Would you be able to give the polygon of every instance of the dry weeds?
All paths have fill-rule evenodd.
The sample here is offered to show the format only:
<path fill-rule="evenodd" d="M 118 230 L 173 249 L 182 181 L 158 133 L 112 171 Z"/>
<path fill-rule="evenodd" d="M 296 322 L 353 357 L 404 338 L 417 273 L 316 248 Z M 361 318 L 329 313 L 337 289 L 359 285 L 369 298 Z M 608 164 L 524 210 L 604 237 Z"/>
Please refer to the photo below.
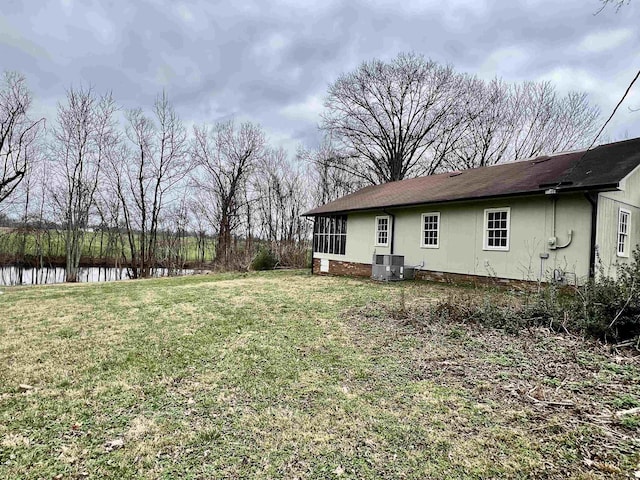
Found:
<path fill-rule="evenodd" d="M 640 404 L 640 356 L 635 349 L 616 349 L 596 341 L 565 334 L 559 334 L 543 328 L 530 329 L 514 336 L 475 324 L 430 319 L 428 304 L 407 299 L 405 308 L 399 309 L 399 303 L 380 302 L 348 311 L 347 318 L 363 348 L 374 349 L 380 355 L 403 355 L 412 372 L 412 381 L 424 381 L 459 392 L 479 410 L 486 413 L 488 423 L 525 437 L 532 444 L 525 448 L 545 453 L 540 476 L 566 478 L 578 475 L 628 478 L 640 469 L 640 416 L 637 408 Z M 461 438 L 457 445 L 465 445 L 465 440 L 486 434 L 483 430 L 459 418 L 451 425 Z M 465 449 L 456 448 L 462 454 Z"/>

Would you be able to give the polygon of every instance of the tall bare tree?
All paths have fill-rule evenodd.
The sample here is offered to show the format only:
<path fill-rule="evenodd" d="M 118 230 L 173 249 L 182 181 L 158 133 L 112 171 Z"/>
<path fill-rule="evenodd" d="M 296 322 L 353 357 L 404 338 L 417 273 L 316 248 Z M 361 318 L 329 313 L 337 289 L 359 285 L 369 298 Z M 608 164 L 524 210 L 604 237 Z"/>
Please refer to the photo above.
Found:
<path fill-rule="evenodd" d="M 117 189 L 118 183 L 122 178 L 122 171 L 117 169 L 126 163 L 122 159 L 127 159 L 130 152 L 124 144 L 121 135 L 117 144 L 108 157 L 101 170 L 100 182 L 101 186 L 98 190 L 95 202 L 98 226 L 100 266 L 111 267 L 122 270 L 130 257 L 124 253 L 126 243 L 124 230 L 126 226 L 123 221 L 123 207 Z"/>
<path fill-rule="evenodd" d="M 585 146 L 596 131 L 599 109 L 590 104 L 585 93 L 571 92 L 563 96 L 549 82 L 527 82 L 515 85 L 496 79 L 488 83 L 474 77 L 457 73 L 415 54 L 401 54 L 389 63 L 376 60 L 364 63 L 354 72 L 343 75 L 329 87 L 322 127 L 335 140 L 336 154 L 323 158 L 320 163 L 323 180 L 329 173 L 341 170 L 368 183 L 376 184 L 415 176 L 488 165 Z"/>
<path fill-rule="evenodd" d="M 370 183 L 381 183 L 399 180 L 409 176 L 429 174 L 438 168 L 427 151 L 445 133 L 456 128 L 464 118 L 457 114 L 466 96 L 466 77 L 455 73 L 451 67 L 442 66 L 419 55 L 402 53 L 389 63 L 378 60 L 365 62 L 354 72 L 341 75 L 329 88 L 325 103 L 325 111 L 322 117 L 322 128 L 332 136 L 345 156 L 340 167 Z"/>
<path fill-rule="evenodd" d="M 519 159 L 571 149 L 587 144 L 592 138 L 597 128 L 597 122 L 599 115 L 599 109 L 589 104 L 585 93 L 571 92 L 564 97 L 559 96 L 554 86 L 548 82 L 526 82 L 513 88 L 510 107 L 516 116 L 511 120 L 516 127 L 511 140 L 511 151 L 512 159 Z"/>
<path fill-rule="evenodd" d="M 344 166 L 349 160 L 332 142 L 329 137 L 325 137 L 321 144 L 316 149 L 308 149 L 300 148 L 297 153 L 297 158 L 308 165 L 307 174 L 313 181 L 312 188 L 314 205 L 323 204 L 353 192 L 369 183 L 345 169 Z"/>
<path fill-rule="evenodd" d="M 58 105 L 57 121 L 53 131 L 50 154 L 54 173 L 52 181 L 51 191 L 54 204 L 63 225 L 66 260 L 66 279 L 69 283 L 78 281 L 79 265 L 85 242 L 85 234 L 89 225 L 89 220 L 99 182 L 100 170 L 105 158 L 114 146 L 117 138 L 117 123 L 115 117 L 117 109 L 115 102 L 109 93 L 98 98 L 91 88 L 70 88 L 67 92 L 66 102 Z"/>
<path fill-rule="evenodd" d="M 599 109 L 589 103 L 586 93 L 570 92 L 563 96 L 558 93 L 553 85 L 547 82 L 528 82 L 514 85 L 495 79 L 487 84 L 480 81 L 474 89 L 476 93 L 468 107 L 475 112 L 470 115 L 471 121 L 465 125 L 462 134 L 447 155 L 447 167 L 456 170 L 490 165 L 573 149 L 588 145 L 596 131 L 599 117 Z"/>
<path fill-rule="evenodd" d="M 313 193 L 310 176 L 302 163 L 294 163 L 289 160 L 283 148 L 268 151 L 260 165 L 259 174 L 253 176 L 253 190 L 255 194 L 256 216 L 259 220 L 259 236 L 271 243 L 271 249 L 283 265 L 292 266 L 304 266 L 307 246 L 306 241 L 311 231 L 311 224 L 301 216 L 304 211 L 312 207 Z"/>
<path fill-rule="evenodd" d="M 232 237 L 240 222 L 242 213 L 246 206 L 246 188 L 248 179 L 258 162 L 263 157 L 266 143 L 265 136 L 260 126 L 249 122 L 242 123 L 238 126 L 232 121 L 215 124 L 214 128 L 206 125 L 194 128 L 194 136 L 191 152 L 193 160 L 199 167 L 197 174 L 193 176 L 193 182 L 201 192 L 201 198 L 207 202 L 215 232 L 217 236 L 216 261 L 223 265 L 229 265 L 232 251 Z"/>
<path fill-rule="evenodd" d="M 188 146 L 186 129 L 168 99 L 164 92 L 154 103 L 153 117 L 149 117 L 140 109 L 131 110 L 126 114 L 128 126 L 126 135 L 129 141 L 128 151 L 114 158 L 109 167 L 110 171 L 111 184 L 122 206 L 122 216 L 126 234 L 127 249 L 123 248 L 123 256 L 130 255 L 129 260 L 132 265 L 131 276 L 135 278 L 150 276 L 157 263 L 158 234 L 162 215 L 168 202 L 173 200 L 172 194 L 180 186 L 190 167 L 188 163 Z"/>
<path fill-rule="evenodd" d="M 31 94 L 28 90 L 24 76 L 16 72 L 4 72 L 0 86 L 0 204 L 12 194 L 28 172 L 33 156 L 33 144 L 43 129 L 44 119 L 34 121 L 30 120 L 28 115 L 32 100 Z"/>
<path fill-rule="evenodd" d="M 515 116 L 510 104 L 510 86 L 504 82 L 496 79 L 488 83 L 474 78 L 473 85 L 473 95 L 465 107 L 468 111 L 467 115 L 468 121 L 460 126 L 462 127 L 446 138 L 451 142 L 444 151 L 446 169 L 457 170 L 492 165 L 501 161 L 508 150 L 516 127 L 514 120 Z"/>

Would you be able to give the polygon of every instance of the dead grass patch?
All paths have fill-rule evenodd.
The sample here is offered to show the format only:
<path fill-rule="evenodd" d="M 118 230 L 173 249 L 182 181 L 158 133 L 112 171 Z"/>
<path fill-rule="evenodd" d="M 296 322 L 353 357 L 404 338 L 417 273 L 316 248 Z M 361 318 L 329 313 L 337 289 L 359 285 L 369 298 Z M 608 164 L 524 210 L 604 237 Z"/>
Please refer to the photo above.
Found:
<path fill-rule="evenodd" d="M 379 303 L 351 310 L 347 316 L 361 346 L 385 355 L 402 355 L 409 363 L 413 379 L 427 381 L 462 393 L 485 418 L 483 427 L 492 425 L 493 431 L 469 424 L 464 415 L 451 424 L 452 429 L 460 434 L 456 449 L 461 454 L 469 449 L 469 440 L 479 437 L 487 441 L 502 432 L 510 437 L 509 442 L 523 441 L 524 449 L 543 455 L 541 467 L 545 474 L 562 479 L 577 475 L 598 475 L 626 477 L 638 469 L 640 454 L 640 411 L 622 420 L 615 412 L 640 405 L 640 356 L 633 350 L 613 350 L 608 345 L 565 334 L 558 334 L 543 328 L 529 329 L 517 335 L 509 335 L 499 330 L 466 323 L 429 320 L 425 305 L 406 302 L 410 307 L 398 315 L 397 304 Z"/>

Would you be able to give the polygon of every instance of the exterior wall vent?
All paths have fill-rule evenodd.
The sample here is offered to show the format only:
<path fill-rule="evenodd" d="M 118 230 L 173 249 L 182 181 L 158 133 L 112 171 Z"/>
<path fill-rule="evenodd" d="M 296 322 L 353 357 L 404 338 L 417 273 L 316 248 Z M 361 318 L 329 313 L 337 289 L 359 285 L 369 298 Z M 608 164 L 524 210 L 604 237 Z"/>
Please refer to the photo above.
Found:
<path fill-rule="evenodd" d="M 329 260 L 327 259 L 321 259 L 320 262 L 320 272 L 323 273 L 328 273 L 329 271 Z"/>

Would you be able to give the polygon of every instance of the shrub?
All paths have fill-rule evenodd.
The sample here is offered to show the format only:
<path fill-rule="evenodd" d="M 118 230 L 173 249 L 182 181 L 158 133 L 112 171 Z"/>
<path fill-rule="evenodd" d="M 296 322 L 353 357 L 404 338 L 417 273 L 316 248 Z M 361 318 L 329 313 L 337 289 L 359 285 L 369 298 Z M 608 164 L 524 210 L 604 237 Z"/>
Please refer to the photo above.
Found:
<path fill-rule="evenodd" d="M 601 337 L 611 337 L 617 340 L 640 335 L 640 247 L 635 247 L 630 263 L 617 265 L 617 275 L 615 279 L 609 276 L 602 274 L 578 292 L 576 308 L 580 308 L 581 312 L 582 327 L 590 334 Z"/>
<path fill-rule="evenodd" d="M 253 259 L 251 263 L 251 270 L 270 270 L 274 268 L 278 263 L 277 259 L 270 249 L 261 246 L 256 255 Z"/>
<path fill-rule="evenodd" d="M 523 329 L 536 326 L 544 326 L 561 330 L 566 320 L 565 311 L 566 299 L 561 295 L 556 287 L 552 285 L 535 293 L 530 292 L 513 294 L 508 292 L 495 292 L 487 293 L 481 297 L 471 294 L 450 296 L 445 300 L 439 302 L 430 309 L 430 319 L 464 322 L 476 322 L 492 328 L 498 328 L 510 333 L 517 333 Z"/>
<path fill-rule="evenodd" d="M 506 295 L 486 295 L 482 301 L 472 296 L 449 298 L 440 302 L 431 308 L 429 315 L 432 319 L 460 321 L 474 321 L 490 327 L 499 328 L 511 333 L 516 333 L 526 328 L 543 326 L 558 331 L 577 333 L 604 339 L 622 340 L 640 335 L 640 248 L 636 247 L 629 263 L 616 265 L 617 274 L 615 278 L 602 274 L 584 286 L 577 288 L 572 292 L 564 292 L 552 283 L 542 286 L 537 293 L 525 293 L 524 297 L 515 299 Z"/>
<path fill-rule="evenodd" d="M 281 266 L 293 268 L 305 268 L 311 266 L 308 263 L 308 246 L 302 242 L 281 241 L 271 245 L 276 249 L 271 251 L 276 255 Z"/>

